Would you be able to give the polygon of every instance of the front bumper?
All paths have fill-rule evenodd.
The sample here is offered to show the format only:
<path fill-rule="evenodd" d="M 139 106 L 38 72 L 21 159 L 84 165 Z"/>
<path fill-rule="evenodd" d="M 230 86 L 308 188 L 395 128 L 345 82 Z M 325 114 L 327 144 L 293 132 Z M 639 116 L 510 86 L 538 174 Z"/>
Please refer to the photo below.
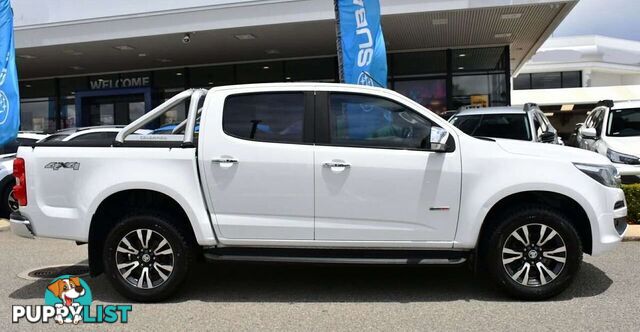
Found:
<path fill-rule="evenodd" d="M 19 236 L 32 239 L 35 238 L 35 234 L 32 229 L 30 221 L 24 216 L 18 212 L 13 212 L 10 216 L 10 226 L 13 233 Z"/>

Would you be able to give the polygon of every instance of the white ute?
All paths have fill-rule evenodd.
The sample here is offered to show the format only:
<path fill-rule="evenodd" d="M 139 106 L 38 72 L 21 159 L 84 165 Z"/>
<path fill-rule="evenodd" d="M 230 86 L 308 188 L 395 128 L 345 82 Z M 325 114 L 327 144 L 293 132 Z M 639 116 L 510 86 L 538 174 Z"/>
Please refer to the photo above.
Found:
<path fill-rule="evenodd" d="M 18 180 L 14 190 L 21 207 L 10 219 L 15 234 L 63 239 L 87 243 L 92 276 L 104 272 L 117 290 L 135 301 L 156 301 L 167 297 L 180 285 L 197 256 L 212 260 L 253 260 L 334 263 L 459 264 L 469 260 L 512 295 L 524 299 L 544 299 L 565 290 L 579 269 L 583 253 L 598 255 L 617 246 L 626 228 L 627 207 L 616 170 L 607 158 L 591 152 L 560 146 L 517 141 L 473 138 L 410 99 L 389 90 L 342 84 L 287 83 L 230 86 L 184 91 L 121 130 L 114 142 L 43 142 L 31 147 L 20 147 L 13 171 Z M 167 135 L 130 135 L 186 100 L 190 100 L 187 120 Z"/>

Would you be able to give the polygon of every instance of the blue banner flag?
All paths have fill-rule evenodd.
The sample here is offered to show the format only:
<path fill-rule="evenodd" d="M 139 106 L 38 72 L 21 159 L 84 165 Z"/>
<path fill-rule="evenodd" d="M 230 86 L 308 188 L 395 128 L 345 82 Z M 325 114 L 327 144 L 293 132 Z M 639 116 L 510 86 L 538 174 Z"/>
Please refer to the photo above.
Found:
<path fill-rule="evenodd" d="M 335 0 L 338 42 L 338 54 L 340 70 L 340 78 L 343 83 L 387 87 L 387 64 L 385 43 L 380 22 L 380 7 L 379 0 Z"/>
<path fill-rule="evenodd" d="M 12 141 L 16 138 L 19 128 L 20 123 L 19 100 L 19 95 L 17 73 L 15 62 L 15 53 L 13 35 L 13 13 L 10 5 L 9 0 L 0 0 L 0 146 Z"/>

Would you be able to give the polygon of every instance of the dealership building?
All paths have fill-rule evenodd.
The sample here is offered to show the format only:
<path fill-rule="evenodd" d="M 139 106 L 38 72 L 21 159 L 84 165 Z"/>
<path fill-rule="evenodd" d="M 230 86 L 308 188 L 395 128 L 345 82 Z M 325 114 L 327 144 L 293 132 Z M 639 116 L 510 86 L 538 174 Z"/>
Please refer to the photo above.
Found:
<path fill-rule="evenodd" d="M 185 88 L 208 87 L 240 83 L 303 81 L 338 82 L 335 15 L 333 0 L 157 0 L 152 2 L 123 0 L 101 1 L 13 0 L 16 49 L 21 98 L 21 129 L 48 132 L 67 127 L 129 123 Z M 388 57 L 388 86 L 437 112 L 456 109 L 462 105 L 477 104 L 496 106 L 511 104 L 512 78 L 536 52 L 578 1 L 524 0 L 380 0 Z M 185 108 L 181 105 L 161 120 L 168 124 L 185 118 Z"/>

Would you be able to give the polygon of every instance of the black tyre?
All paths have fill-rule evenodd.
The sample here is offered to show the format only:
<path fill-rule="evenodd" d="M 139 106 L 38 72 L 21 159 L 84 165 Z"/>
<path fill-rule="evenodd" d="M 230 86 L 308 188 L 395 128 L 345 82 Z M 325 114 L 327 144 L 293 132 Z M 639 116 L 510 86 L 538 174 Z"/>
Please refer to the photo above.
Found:
<path fill-rule="evenodd" d="M 485 263 L 492 279 L 502 288 L 513 297 L 526 300 L 540 300 L 552 297 L 566 289 L 579 270 L 582 259 L 582 247 L 579 235 L 566 217 L 554 210 L 541 206 L 526 206 L 511 210 L 498 218 L 486 244 L 486 252 Z"/>
<path fill-rule="evenodd" d="M 141 211 L 124 217 L 117 223 L 107 236 L 104 246 L 103 255 L 104 270 L 113 286 L 125 297 L 142 302 L 150 302 L 157 301 L 167 298 L 177 290 L 184 280 L 193 261 L 193 243 L 189 239 L 186 231 L 172 223 L 172 217 L 152 212 Z"/>
<path fill-rule="evenodd" d="M 15 199 L 12 194 L 13 190 L 14 182 L 15 181 L 12 180 L 8 181 L 3 181 L 0 185 L 0 218 L 9 218 L 11 213 L 17 211 L 19 207 L 18 203 Z"/>

